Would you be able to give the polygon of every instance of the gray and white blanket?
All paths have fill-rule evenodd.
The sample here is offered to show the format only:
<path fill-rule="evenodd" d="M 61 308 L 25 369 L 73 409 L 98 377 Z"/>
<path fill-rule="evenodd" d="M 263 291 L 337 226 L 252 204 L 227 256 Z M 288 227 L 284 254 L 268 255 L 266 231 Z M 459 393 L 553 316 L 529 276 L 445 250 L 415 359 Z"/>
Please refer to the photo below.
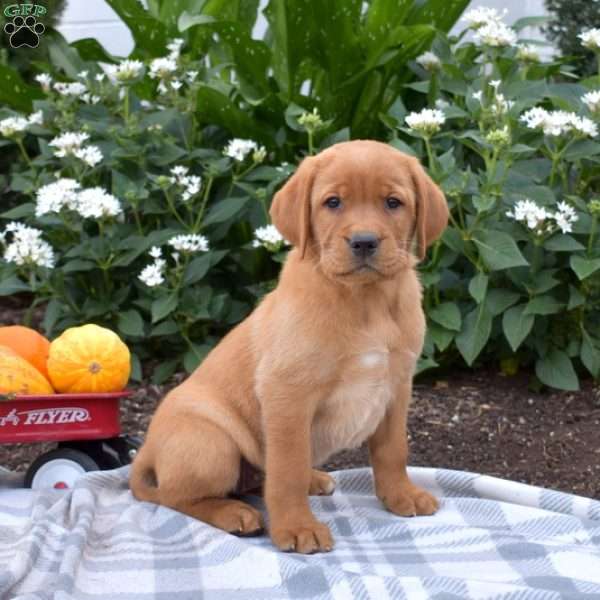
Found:
<path fill-rule="evenodd" d="M 134 501 L 127 484 L 127 468 L 112 471 L 89 473 L 70 491 L 53 490 L 46 492 L 0 489 L 0 599 L 28 599 L 218 600 L 321 599 L 492 599 L 600 599 L 600 502 L 470 473 L 420 468 L 411 469 L 413 480 L 437 494 L 442 500 L 441 510 L 433 517 L 399 518 L 384 511 L 372 492 L 372 471 L 363 469 L 334 473 L 338 486 L 334 496 L 310 499 L 315 515 L 331 527 L 337 545 L 332 553 L 307 556 L 277 552 L 266 537 L 240 539 L 163 507 Z M 250 501 L 262 508 L 259 498 Z"/>

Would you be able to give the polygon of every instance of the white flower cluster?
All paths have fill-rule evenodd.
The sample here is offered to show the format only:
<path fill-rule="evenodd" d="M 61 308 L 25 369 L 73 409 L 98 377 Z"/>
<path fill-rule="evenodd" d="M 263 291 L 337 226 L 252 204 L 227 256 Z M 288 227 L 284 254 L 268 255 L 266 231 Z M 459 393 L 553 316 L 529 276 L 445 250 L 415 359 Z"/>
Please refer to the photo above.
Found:
<path fill-rule="evenodd" d="M 0 134 L 6 137 L 12 137 L 25 131 L 29 126 L 34 125 L 42 124 L 43 120 L 43 116 L 42 111 L 36 111 L 27 117 L 27 118 L 19 116 L 6 118 L 0 121 Z"/>
<path fill-rule="evenodd" d="M 160 257 L 163 255 L 159 247 L 153 247 L 150 252 L 150 256 L 154 258 L 154 262 L 148 265 L 142 270 L 138 276 L 138 279 L 148 287 L 155 287 L 161 285 L 165 282 L 164 274 L 166 267 L 166 260 Z"/>
<path fill-rule="evenodd" d="M 475 29 L 485 25 L 491 22 L 501 22 L 508 12 L 505 8 L 501 14 L 494 8 L 481 6 L 469 10 L 464 15 L 461 20 L 467 22 L 470 28 L 474 28 Z"/>
<path fill-rule="evenodd" d="M 185 82 L 189 85 L 195 81 L 198 75 L 198 71 L 189 71 L 185 74 L 183 80 L 181 75 L 177 75 L 178 63 L 184 40 L 180 38 L 176 38 L 167 45 L 169 52 L 167 56 L 154 59 L 150 64 L 149 76 L 153 79 L 158 79 L 159 81 L 157 88 L 158 92 L 165 95 L 171 89 L 177 91 L 182 88 Z"/>
<path fill-rule="evenodd" d="M 532 200 L 527 199 L 516 203 L 513 211 L 509 211 L 505 214 L 514 220 L 525 223 L 529 229 L 536 231 L 536 233 L 552 232 L 558 228 L 564 233 L 568 233 L 572 231 L 572 224 L 578 220 L 578 218 L 573 208 L 565 202 L 560 202 L 557 204 L 558 210 L 554 212 L 550 211 L 545 208 L 538 205 Z"/>
<path fill-rule="evenodd" d="M 205 252 L 209 250 L 209 246 L 208 239 L 204 236 L 196 234 L 189 234 L 185 235 L 183 234 L 172 237 L 168 242 L 169 245 L 173 247 L 176 251 L 184 253 L 191 253 L 200 251 Z"/>
<path fill-rule="evenodd" d="M 148 287 L 155 287 L 161 285 L 166 281 L 164 275 L 167 265 L 167 261 L 163 258 L 162 249 L 154 245 L 149 252 L 150 257 L 154 259 L 153 263 L 146 266 L 139 274 L 137 278 Z M 176 251 L 171 254 L 177 264 L 179 260 L 179 253 L 185 253 L 189 254 L 200 251 L 205 252 L 209 250 L 209 243 L 207 238 L 201 235 L 194 234 L 172 236 L 167 243 Z"/>
<path fill-rule="evenodd" d="M 517 36 L 514 30 L 505 24 L 502 19 L 507 13 L 506 8 L 501 14 L 495 8 L 482 7 L 477 7 L 466 12 L 462 20 L 467 21 L 470 28 L 475 29 L 474 38 L 476 42 L 492 47 L 497 47 L 514 46 L 517 42 Z"/>
<path fill-rule="evenodd" d="M 5 228 L 4 232 L 0 233 L 0 243 L 5 247 L 3 257 L 6 262 L 13 263 L 19 266 L 36 266 L 48 268 L 52 268 L 55 263 L 55 256 L 52 247 L 42 239 L 42 231 L 17 222 L 11 222 Z M 10 240 L 7 239 L 10 234 Z"/>
<path fill-rule="evenodd" d="M 412 112 L 406 116 L 405 121 L 409 128 L 425 136 L 430 136 L 438 132 L 446 120 L 443 112 L 438 109 L 424 109 L 419 112 Z"/>
<path fill-rule="evenodd" d="M 540 62 L 541 59 L 537 47 L 531 44 L 519 44 L 516 56 L 520 61 L 533 63 L 534 62 Z"/>
<path fill-rule="evenodd" d="M 91 218 L 98 219 L 102 218 L 115 217 L 122 213 L 122 208 L 118 199 L 98 186 L 81 191 L 78 196 L 77 211 L 83 218 Z"/>
<path fill-rule="evenodd" d="M 71 210 L 77 210 L 78 192 L 80 185 L 76 180 L 67 178 L 61 178 L 55 182 L 44 186 L 39 189 L 37 193 L 35 215 L 39 217 L 49 213 L 58 213 L 64 208 Z"/>
<path fill-rule="evenodd" d="M 262 146 L 259 147 L 255 141 L 245 139 L 235 138 L 229 142 L 223 151 L 224 155 L 237 161 L 240 162 L 244 161 L 249 154 L 252 153 L 253 162 L 260 163 L 266 158 L 266 149 Z"/>
<path fill-rule="evenodd" d="M 583 136 L 596 137 L 598 134 L 598 127 L 592 120 L 586 117 L 581 117 L 573 113 L 560 110 L 556 110 L 548 111 L 540 107 L 534 107 L 521 115 L 521 119 L 529 129 L 542 129 L 545 135 L 558 136 L 568 133 L 574 133 Z"/>
<path fill-rule="evenodd" d="M 101 98 L 97 95 L 91 94 L 83 83 L 79 82 L 57 82 L 52 86 L 53 79 L 48 73 L 41 73 L 34 78 L 41 86 L 44 92 L 48 93 L 53 88 L 60 95 L 67 98 L 78 98 L 89 104 L 95 104 L 99 102 Z M 82 78 L 87 78 L 88 72 L 84 70 L 77 75 Z M 100 76 L 104 77 L 103 73 L 102 75 L 96 75 L 96 80 L 101 82 Z"/>
<path fill-rule="evenodd" d="M 77 181 L 67 178 L 62 178 L 55 182 L 44 186 L 37 191 L 35 215 L 39 217 L 51 213 L 58 213 L 65 208 L 76 212 L 83 218 L 92 218 L 96 219 L 119 216 L 123 211 L 118 199 L 98 186 L 80 191 L 80 185 Z"/>
<path fill-rule="evenodd" d="M 170 172 L 172 176 L 170 179 L 171 183 L 181 186 L 183 188 L 182 197 L 183 201 L 188 201 L 200 192 L 202 182 L 201 177 L 194 175 L 188 175 L 189 169 L 184 166 L 180 165 L 172 168 Z"/>
<path fill-rule="evenodd" d="M 68 83 L 64 82 L 56 82 L 53 87 L 60 95 L 68 97 L 80 97 L 87 92 L 87 87 L 83 83 L 79 82 L 72 82 Z"/>
<path fill-rule="evenodd" d="M 441 66 L 441 62 L 438 56 L 434 53 L 430 51 L 427 51 L 416 58 L 415 61 L 422 67 L 426 70 L 431 71 L 438 70 Z"/>
<path fill-rule="evenodd" d="M 117 65 L 109 65 L 105 67 L 106 73 L 111 81 L 116 84 L 128 83 L 137 78 L 143 70 L 143 62 L 136 60 L 125 60 Z"/>
<path fill-rule="evenodd" d="M 270 224 L 265 226 L 257 228 L 254 232 L 255 239 L 253 241 L 252 246 L 255 248 L 264 247 L 271 251 L 278 251 L 283 244 L 289 244 L 278 231 L 274 225 Z"/>
<path fill-rule="evenodd" d="M 494 90 L 494 94 L 492 102 L 490 104 L 490 110 L 494 115 L 501 116 L 510 110 L 514 104 L 514 102 L 506 99 L 504 95 L 498 91 L 501 84 L 501 80 L 493 80 L 488 83 Z M 473 92 L 472 96 L 482 104 L 483 104 L 483 91 Z"/>
<path fill-rule="evenodd" d="M 171 74 L 177 70 L 177 63 L 175 59 L 168 57 L 156 58 L 151 62 L 149 76 L 153 79 L 167 79 Z"/>
<path fill-rule="evenodd" d="M 53 139 L 48 145 L 56 147 L 55 155 L 60 158 L 72 155 L 80 159 L 88 165 L 92 167 L 99 163 L 103 158 L 102 152 L 96 145 L 82 146 L 89 138 L 88 133 L 66 132 L 65 133 Z"/>
<path fill-rule="evenodd" d="M 50 91 L 52 82 L 53 80 L 51 76 L 47 73 L 41 73 L 36 76 L 35 79 L 42 87 L 43 91 L 48 92 Z"/>
<path fill-rule="evenodd" d="M 581 33 L 576 37 L 580 38 L 582 45 L 587 48 L 591 50 L 596 52 L 600 51 L 600 28 L 592 28 Z"/>
<path fill-rule="evenodd" d="M 600 90 L 596 90 L 587 93 L 583 95 L 581 99 L 588 108 L 592 113 L 600 113 Z"/>

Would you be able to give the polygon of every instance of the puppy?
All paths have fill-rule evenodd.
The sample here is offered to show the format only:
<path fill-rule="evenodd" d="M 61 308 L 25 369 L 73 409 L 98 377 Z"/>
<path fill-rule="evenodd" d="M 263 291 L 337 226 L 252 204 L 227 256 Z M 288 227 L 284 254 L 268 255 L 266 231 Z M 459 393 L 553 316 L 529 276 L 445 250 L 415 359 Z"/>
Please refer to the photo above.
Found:
<path fill-rule="evenodd" d="M 274 198 L 270 213 L 277 230 L 293 245 L 275 290 L 266 296 L 252 314 L 227 335 L 188 379 L 168 394 L 155 413 L 144 444 L 132 465 L 130 485 L 136 499 L 162 504 L 232 533 L 248 535 L 262 530 L 261 514 L 248 504 L 228 496 L 237 486 L 242 458 L 265 474 L 264 492 L 272 541 L 280 550 L 307 553 L 332 550 L 333 540 L 329 528 L 315 518 L 309 507 L 308 494 L 331 494 L 335 483 L 328 474 L 312 469 L 339 450 L 355 447 L 367 439 L 377 496 L 388 510 L 400 516 L 431 515 L 438 507 L 435 497 L 411 483 L 407 474 L 407 415 L 416 360 L 421 353 L 425 329 L 420 286 L 414 267 L 447 225 L 448 209 L 444 196 L 416 160 L 383 143 L 365 140 L 341 143 L 305 160 Z"/>

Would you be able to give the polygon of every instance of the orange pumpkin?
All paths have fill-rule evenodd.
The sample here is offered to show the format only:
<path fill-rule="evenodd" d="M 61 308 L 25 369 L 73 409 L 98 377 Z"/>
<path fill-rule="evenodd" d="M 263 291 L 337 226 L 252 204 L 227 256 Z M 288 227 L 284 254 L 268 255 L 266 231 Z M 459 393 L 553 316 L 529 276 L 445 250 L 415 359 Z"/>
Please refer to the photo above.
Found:
<path fill-rule="evenodd" d="M 130 351 L 115 332 L 92 324 L 68 329 L 51 343 L 48 361 L 48 372 L 53 386 L 59 392 L 77 393 L 94 392 L 110 392 L 121 391 L 127 384 L 130 373 Z"/>
<path fill-rule="evenodd" d="M 24 394 L 53 394 L 54 390 L 45 377 L 33 366 L 10 348 L 5 346 L 0 346 L 0 393 L 5 394 L 9 393 Z"/>
<path fill-rule="evenodd" d="M 50 342 L 42 335 L 33 329 L 23 326 L 17 325 L 0 327 L 0 345 L 10 348 L 16 353 L 36 368 L 43 374 L 45 378 L 48 378 L 47 361 L 50 346 Z"/>

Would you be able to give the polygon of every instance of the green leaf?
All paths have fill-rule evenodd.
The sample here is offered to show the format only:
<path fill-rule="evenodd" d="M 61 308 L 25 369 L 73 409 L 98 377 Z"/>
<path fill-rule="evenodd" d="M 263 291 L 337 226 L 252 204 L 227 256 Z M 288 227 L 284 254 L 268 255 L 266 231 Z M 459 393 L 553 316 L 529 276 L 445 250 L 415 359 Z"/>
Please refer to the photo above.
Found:
<path fill-rule="evenodd" d="M 168 37 L 165 25 L 150 14 L 138 0 L 106 0 L 112 9 L 117 13 L 120 18 L 129 29 L 136 44 L 136 52 L 140 51 L 151 57 L 164 56 Z"/>
<path fill-rule="evenodd" d="M 462 331 L 455 339 L 456 345 L 467 364 L 471 366 L 484 347 L 488 340 L 491 332 L 492 324 L 492 315 L 485 308 L 485 304 L 481 304 L 467 315 L 463 321 Z"/>
<path fill-rule="evenodd" d="M 460 331 L 461 327 L 461 314 L 456 304 L 450 302 L 446 302 L 434 307 L 428 313 L 428 315 L 431 319 L 445 328 L 454 331 Z"/>
<path fill-rule="evenodd" d="M 541 382 L 550 387 L 570 391 L 575 391 L 579 389 L 579 382 L 571 360 L 564 351 L 553 349 L 547 354 L 536 361 L 535 370 L 537 376 Z"/>
<path fill-rule="evenodd" d="M 490 230 L 491 231 L 479 231 L 473 236 L 473 240 L 477 246 L 482 257 L 487 266 L 492 270 L 500 270 L 520 266 L 526 266 L 528 263 L 521 253 L 512 237 L 503 232 Z"/>
<path fill-rule="evenodd" d="M 84 38 L 75 41 L 70 44 L 78 53 L 83 60 L 88 61 L 111 63 L 117 63 L 120 59 L 107 52 L 97 39 L 93 38 Z"/>
<path fill-rule="evenodd" d="M 600 374 L 600 352 L 593 338 L 592 338 L 582 326 L 582 341 L 580 355 L 582 362 L 594 378 L 598 378 Z"/>
<path fill-rule="evenodd" d="M 563 158 L 570 161 L 574 161 L 596 155 L 600 154 L 600 144 L 591 140 L 577 140 L 567 148 L 563 155 Z"/>
<path fill-rule="evenodd" d="M 513 29 L 518 32 L 527 27 L 539 27 L 540 25 L 544 25 L 550 20 L 550 16 L 531 16 L 520 18 L 511 25 Z"/>
<path fill-rule="evenodd" d="M 76 259 L 70 261 L 66 263 L 62 269 L 63 273 L 67 273 L 80 272 L 88 271 L 97 268 L 97 264 L 91 261 L 87 260 L 80 259 Z"/>
<path fill-rule="evenodd" d="M 488 291 L 485 301 L 486 307 L 492 316 L 496 316 L 503 313 L 505 310 L 519 300 L 521 294 L 505 289 L 493 289 Z"/>
<path fill-rule="evenodd" d="M 161 320 L 173 312 L 177 308 L 178 302 L 178 296 L 174 293 L 156 299 L 152 304 L 151 310 L 152 316 L 152 323 L 155 323 Z"/>
<path fill-rule="evenodd" d="M 578 289 L 571 285 L 569 285 L 569 300 L 567 308 L 569 311 L 585 303 L 585 297 Z"/>
<path fill-rule="evenodd" d="M 239 219 L 243 210 L 247 207 L 249 202 L 247 197 L 232 197 L 221 200 L 211 208 L 203 222 L 204 226 L 216 224 L 225 222 L 234 218 Z"/>
<path fill-rule="evenodd" d="M 230 132 L 233 136 L 252 139 L 266 143 L 272 143 L 269 130 L 252 118 L 249 111 L 240 109 L 228 96 L 208 85 L 202 85 L 198 87 L 196 113 L 203 123 L 210 125 L 218 125 Z"/>
<path fill-rule="evenodd" d="M 175 321 L 171 319 L 167 319 L 159 324 L 151 330 L 150 336 L 153 337 L 157 336 L 172 335 L 179 333 L 180 330 L 179 327 Z"/>
<path fill-rule="evenodd" d="M 515 353 L 532 328 L 535 320 L 534 315 L 525 314 L 526 304 L 522 304 L 509 309 L 504 313 L 502 322 L 504 334 L 512 349 Z"/>
<path fill-rule="evenodd" d="M 173 359 L 161 363 L 157 366 L 152 375 L 151 379 L 153 383 L 159 385 L 165 382 L 170 377 L 174 374 L 179 364 L 179 359 Z"/>
<path fill-rule="evenodd" d="M 433 323 L 428 326 L 427 333 L 431 338 L 439 350 L 442 352 L 446 349 L 451 342 L 455 335 L 455 333 Z"/>
<path fill-rule="evenodd" d="M 194 344 L 192 348 L 185 353 L 183 361 L 185 370 L 191 374 L 199 365 L 204 359 L 208 353 L 212 349 L 207 345 L 202 345 Z"/>
<path fill-rule="evenodd" d="M 537 296 L 529 301 L 525 309 L 525 314 L 530 315 L 542 315 L 555 314 L 564 309 L 564 304 L 558 301 L 553 297 L 549 295 L 543 295 L 541 296 Z"/>
<path fill-rule="evenodd" d="M 19 279 L 15 276 L 10 276 L 0 281 L 0 296 L 8 296 L 17 293 L 26 291 L 30 291 L 30 286 Z"/>
<path fill-rule="evenodd" d="M 118 326 L 119 331 L 126 336 L 135 337 L 142 337 L 144 334 L 144 322 L 138 311 L 132 309 L 124 312 L 119 315 Z"/>
<path fill-rule="evenodd" d="M 469 292 L 479 305 L 482 303 L 485 297 L 487 289 L 488 283 L 488 276 L 483 273 L 479 273 L 470 280 L 469 286 Z"/>
<path fill-rule="evenodd" d="M 42 327 L 47 337 L 51 337 L 53 333 L 54 328 L 62 313 L 62 303 L 56 297 L 50 300 L 46 306 L 44 317 L 42 321 Z"/>
<path fill-rule="evenodd" d="M 600 258 L 592 259 L 588 259 L 577 255 L 570 256 L 570 266 L 580 280 L 582 280 L 588 277 L 597 270 L 600 269 Z"/>
<path fill-rule="evenodd" d="M 193 259 L 189 264 L 186 269 L 184 277 L 184 285 L 190 285 L 195 284 L 203 278 L 212 266 L 216 265 L 228 252 L 225 250 L 218 250 L 205 253 Z"/>
<path fill-rule="evenodd" d="M 24 82 L 19 72 L 7 66 L 0 64 L 0 105 L 9 106 L 17 110 L 29 113 L 32 109 L 32 101 L 45 97 L 41 88 L 32 86 Z"/>
<path fill-rule="evenodd" d="M 418 374 L 432 368 L 439 366 L 437 362 L 430 356 L 426 357 L 421 356 L 417 361 L 417 365 L 415 370 L 415 374 Z"/>
<path fill-rule="evenodd" d="M 141 362 L 139 358 L 136 354 L 132 352 L 130 356 L 130 360 L 131 370 L 130 379 L 135 382 L 140 383 L 143 381 L 143 374 Z"/>
<path fill-rule="evenodd" d="M 573 252 L 585 249 L 586 248 L 571 236 L 566 234 L 556 234 L 544 242 L 543 247 L 548 250 L 558 252 Z"/>
<path fill-rule="evenodd" d="M 0 218 L 3 218 L 12 220 L 19 219 L 32 216 L 34 214 L 36 205 L 33 203 L 25 203 L 20 205 L 1 214 L 0 213 Z"/>

